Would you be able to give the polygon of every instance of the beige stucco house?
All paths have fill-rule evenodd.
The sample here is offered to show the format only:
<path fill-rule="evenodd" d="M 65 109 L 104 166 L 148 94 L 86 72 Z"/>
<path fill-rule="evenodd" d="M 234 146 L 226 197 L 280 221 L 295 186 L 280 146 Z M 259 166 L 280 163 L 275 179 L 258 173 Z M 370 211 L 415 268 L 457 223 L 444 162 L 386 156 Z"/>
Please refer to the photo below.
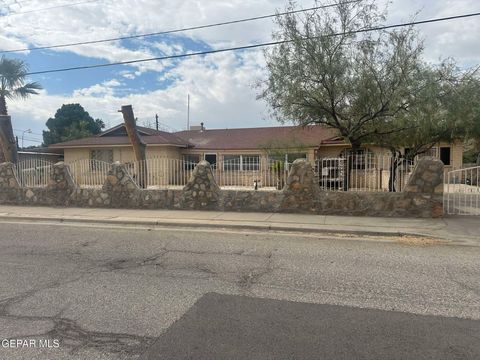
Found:
<path fill-rule="evenodd" d="M 139 133 L 142 139 L 146 144 L 147 158 L 162 157 L 177 159 L 189 159 L 197 162 L 201 159 L 205 159 L 212 164 L 218 164 L 238 156 L 258 157 L 260 161 L 265 161 L 269 158 L 278 159 L 285 156 L 290 162 L 296 158 L 305 158 L 313 163 L 317 158 L 333 158 L 341 156 L 346 149 L 350 148 L 349 144 L 336 134 L 335 130 L 320 126 L 308 126 L 303 128 L 292 126 L 276 127 L 243 128 L 229 129 L 201 129 L 169 133 L 139 126 Z M 82 159 L 94 159 L 110 162 L 118 161 L 122 163 L 127 163 L 135 160 L 133 152 L 124 125 L 120 124 L 98 135 L 51 145 L 51 149 L 63 149 L 65 162 L 69 163 Z M 463 144 L 460 140 L 453 143 L 439 143 L 428 153 L 441 159 L 447 168 L 461 168 L 463 155 Z M 363 150 L 378 154 L 389 154 L 388 149 L 365 145 Z"/>
<path fill-rule="evenodd" d="M 305 158 L 315 166 L 332 166 L 334 159 L 338 159 L 348 153 L 349 144 L 340 137 L 335 130 L 318 125 L 303 127 L 290 126 L 207 130 L 202 126 L 192 130 L 170 133 L 142 127 L 137 128 L 141 138 L 146 145 L 146 159 L 156 159 L 160 158 L 197 163 L 203 159 L 207 160 L 217 172 L 226 171 L 235 171 L 245 173 L 252 172 L 252 178 L 245 177 L 247 183 L 251 183 L 259 169 L 268 168 L 274 160 L 288 164 L 299 158 Z M 135 158 L 124 125 L 120 124 L 96 136 L 50 145 L 55 149 L 63 149 L 65 162 L 71 164 L 88 159 L 108 163 L 119 161 L 128 165 L 134 162 Z M 457 169 L 462 167 L 463 143 L 459 141 L 454 143 L 441 143 L 435 146 L 429 154 L 440 158 L 448 169 Z M 365 187 L 367 182 L 374 182 L 384 189 L 388 176 L 388 166 L 383 165 L 376 160 L 375 164 L 361 164 L 357 168 L 356 176 L 363 179 L 363 183 L 358 183 L 356 187 Z M 365 154 L 369 154 L 374 157 L 390 156 L 387 149 L 365 145 L 361 152 Z M 160 169 L 153 175 L 158 178 L 164 176 L 166 182 L 173 172 L 173 165 L 167 165 L 168 169 Z M 375 175 L 366 174 L 369 167 L 375 167 Z M 327 159 L 324 163 L 315 161 L 319 159 Z M 222 178 L 225 186 L 228 180 Z M 330 176 L 327 171 L 323 176 Z M 261 180 L 268 183 L 268 178 Z M 365 175 L 359 174 L 363 170 Z M 373 175 L 374 179 L 367 177 Z"/>

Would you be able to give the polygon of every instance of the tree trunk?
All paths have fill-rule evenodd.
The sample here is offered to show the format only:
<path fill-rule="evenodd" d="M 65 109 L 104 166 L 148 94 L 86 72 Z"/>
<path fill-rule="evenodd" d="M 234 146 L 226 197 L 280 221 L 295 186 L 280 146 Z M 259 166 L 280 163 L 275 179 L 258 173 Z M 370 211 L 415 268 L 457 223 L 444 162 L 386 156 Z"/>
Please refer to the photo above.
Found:
<path fill-rule="evenodd" d="M 396 183 L 396 174 L 398 167 L 400 159 L 400 157 L 399 156 L 395 150 L 391 150 L 392 155 L 390 167 L 389 182 L 389 192 L 396 192 L 395 181 Z"/>
<path fill-rule="evenodd" d="M 7 109 L 6 100 L 4 95 L 0 95 L 0 115 L 8 115 Z"/>
<path fill-rule="evenodd" d="M 1 149 L 3 152 L 3 156 L 6 162 L 17 163 L 18 158 L 17 149 L 16 143 L 14 135 L 11 121 L 11 117 L 6 115 L 0 115 L 0 141 Z"/>
<path fill-rule="evenodd" d="M 131 105 L 126 105 L 121 108 L 120 112 L 122 112 L 124 120 L 127 133 L 131 143 L 133 147 L 134 154 L 136 159 L 139 164 L 139 170 L 137 182 L 141 188 L 146 188 L 147 184 L 147 179 L 146 156 L 146 146 L 141 139 L 138 133 L 136 123 L 134 116 L 133 110 Z"/>

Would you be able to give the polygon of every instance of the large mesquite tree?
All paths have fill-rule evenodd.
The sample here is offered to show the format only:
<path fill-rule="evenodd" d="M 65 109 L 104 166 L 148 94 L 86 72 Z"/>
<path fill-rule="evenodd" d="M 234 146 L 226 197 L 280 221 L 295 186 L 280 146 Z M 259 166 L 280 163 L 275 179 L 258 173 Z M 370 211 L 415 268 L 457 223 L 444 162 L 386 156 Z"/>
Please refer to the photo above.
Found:
<path fill-rule="evenodd" d="M 335 129 L 351 144 L 354 154 L 365 141 L 373 136 L 380 136 L 401 130 L 390 125 L 396 116 L 408 110 L 414 83 L 422 67 L 421 55 L 424 48 L 411 27 L 390 31 L 383 30 L 368 32 L 364 31 L 381 25 L 385 15 L 378 10 L 373 1 L 351 2 L 340 0 L 339 5 L 329 10 L 322 9 L 307 15 L 293 14 L 276 18 L 280 29 L 273 35 L 277 41 L 286 41 L 265 53 L 269 78 L 263 83 L 260 96 L 269 104 L 275 117 L 281 121 L 292 121 L 299 125 L 322 124 Z"/>

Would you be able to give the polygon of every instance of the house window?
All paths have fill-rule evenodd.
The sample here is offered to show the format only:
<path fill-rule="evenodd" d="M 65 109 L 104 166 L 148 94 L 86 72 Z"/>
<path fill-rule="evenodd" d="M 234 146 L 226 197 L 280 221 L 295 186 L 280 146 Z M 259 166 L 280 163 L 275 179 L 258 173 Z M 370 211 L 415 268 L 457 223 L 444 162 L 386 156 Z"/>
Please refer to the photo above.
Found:
<path fill-rule="evenodd" d="M 237 171 L 241 169 L 241 155 L 224 155 L 223 160 L 224 160 L 223 165 L 223 170 L 226 171 L 232 171 L 236 170 Z"/>
<path fill-rule="evenodd" d="M 348 160 L 352 163 L 351 168 L 353 169 L 360 170 L 371 169 L 375 167 L 375 157 L 373 152 L 367 149 L 359 149 L 356 153 L 352 153 L 351 149 L 345 149 L 339 156 L 344 158 L 348 157 Z"/>
<path fill-rule="evenodd" d="M 440 150 L 440 159 L 443 163 L 445 166 L 451 165 L 451 148 L 449 147 L 441 147 Z"/>
<path fill-rule="evenodd" d="M 256 171 L 260 169 L 260 155 L 224 155 L 223 169 L 226 171 Z"/>
<path fill-rule="evenodd" d="M 204 154 L 204 159 L 211 165 L 212 169 L 216 169 L 217 159 L 217 155 L 215 154 Z"/>
<path fill-rule="evenodd" d="M 113 150 L 111 149 L 103 149 L 99 150 L 91 150 L 90 154 L 90 158 L 93 160 L 100 161 L 108 163 L 113 163 Z"/>
<path fill-rule="evenodd" d="M 200 161 L 200 155 L 196 154 L 186 154 L 188 155 L 183 155 L 184 167 L 185 170 L 193 170 L 195 167 Z"/>
<path fill-rule="evenodd" d="M 256 171 L 260 169 L 260 155 L 241 155 L 242 163 L 242 169 L 246 171 Z"/>
<path fill-rule="evenodd" d="M 271 163 L 275 163 L 280 161 L 284 164 L 282 165 L 286 171 L 289 171 L 290 166 L 295 160 L 300 159 L 307 159 L 307 154 L 305 153 L 285 153 L 285 154 L 269 156 L 269 162 Z"/>
<path fill-rule="evenodd" d="M 418 155 L 419 158 L 428 157 L 438 157 L 437 152 L 437 148 L 435 147 L 433 147 Z"/>

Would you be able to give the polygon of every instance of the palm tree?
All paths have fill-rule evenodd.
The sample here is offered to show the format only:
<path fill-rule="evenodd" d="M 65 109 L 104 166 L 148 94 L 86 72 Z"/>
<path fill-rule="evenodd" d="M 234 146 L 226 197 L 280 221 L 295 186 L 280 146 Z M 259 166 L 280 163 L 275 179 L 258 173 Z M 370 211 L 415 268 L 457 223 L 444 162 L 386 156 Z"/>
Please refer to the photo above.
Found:
<path fill-rule="evenodd" d="M 28 98 L 31 94 L 38 94 L 38 90 L 42 89 L 41 85 L 36 82 L 26 82 L 26 78 L 28 71 L 28 66 L 24 61 L 17 59 L 10 59 L 3 56 L 0 59 L 0 145 L 0 149 L 3 150 L 5 161 L 16 162 L 17 158 L 16 144 L 14 139 L 12 125 L 7 109 L 6 99 L 13 99 L 17 98 L 24 99 Z"/>

